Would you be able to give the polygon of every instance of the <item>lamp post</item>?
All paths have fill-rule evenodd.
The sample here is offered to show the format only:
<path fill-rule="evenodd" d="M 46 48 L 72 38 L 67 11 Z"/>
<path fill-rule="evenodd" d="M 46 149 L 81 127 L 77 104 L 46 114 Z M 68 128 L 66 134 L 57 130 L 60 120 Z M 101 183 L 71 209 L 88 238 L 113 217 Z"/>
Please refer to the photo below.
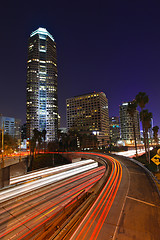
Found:
<path fill-rule="evenodd" d="M 2 132 L 2 151 L 1 149 L 2 155 L 1 168 L 5 167 L 4 166 L 4 159 L 3 155 L 4 149 L 4 122 L 3 120 L 2 129 L 0 129 Z"/>
<path fill-rule="evenodd" d="M 19 161 L 21 161 L 21 129 L 20 131 L 20 135 L 19 138 L 20 136 L 19 143 Z"/>

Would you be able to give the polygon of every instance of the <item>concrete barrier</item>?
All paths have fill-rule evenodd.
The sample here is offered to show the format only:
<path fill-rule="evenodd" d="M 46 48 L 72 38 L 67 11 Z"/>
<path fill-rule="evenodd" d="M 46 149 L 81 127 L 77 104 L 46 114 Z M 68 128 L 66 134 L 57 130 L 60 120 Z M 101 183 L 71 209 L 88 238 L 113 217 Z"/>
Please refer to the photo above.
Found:
<path fill-rule="evenodd" d="M 13 160 L 9 162 L 11 163 L 9 166 L 8 162 L 4 167 L 0 169 L 0 188 L 6 187 L 9 186 L 10 182 L 10 178 L 13 177 L 15 177 L 23 175 L 27 173 L 28 166 L 29 162 L 27 158 L 23 158 L 23 160 L 19 162 L 15 161 L 15 163 Z"/>

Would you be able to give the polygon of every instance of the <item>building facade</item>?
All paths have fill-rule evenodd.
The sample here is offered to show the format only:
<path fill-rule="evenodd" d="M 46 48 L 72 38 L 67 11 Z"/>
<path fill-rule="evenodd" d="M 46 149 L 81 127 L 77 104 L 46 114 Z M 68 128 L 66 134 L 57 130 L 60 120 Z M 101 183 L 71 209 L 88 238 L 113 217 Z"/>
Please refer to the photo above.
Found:
<path fill-rule="evenodd" d="M 100 146 L 102 145 L 106 145 L 109 140 L 109 121 L 108 104 L 108 100 L 103 92 L 95 92 L 91 93 L 67 99 L 66 101 L 67 109 L 67 126 L 68 130 L 74 130 L 86 133 L 91 133 L 97 136 L 98 141 Z"/>
<path fill-rule="evenodd" d="M 3 116 L 1 113 L 0 115 L 0 129 L 4 129 L 4 134 L 7 134 L 18 139 L 20 139 L 21 133 L 21 121 L 22 120 L 11 117 Z"/>
<path fill-rule="evenodd" d="M 110 132 L 110 139 L 112 144 L 116 145 L 117 141 L 120 140 L 120 126 L 119 117 L 117 116 L 113 116 L 109 118 Z"/>
<path fill-rule="evenodd" d="M 55 140 L 57 138 L 58 122 L 58 108 L 57 85 L 57 63 L 56 44 L 54 39 L 50 33 L 44 28 L 38 28 L 36 31 L 32 32 L 29 38 L 28 47 L 27 75 L 27 111 L 26 115 L 27 129 L 27 138 L 31 138 L 33 135 L 33 131 L 35 128 L 41 131 L 46 130 L 46 138 L 47 142 Z"/>
<path fill-rule="evenodd" d="M 130 116 L 130 115 L 127 110 L 128 106 L 128 103 L 126 102 L 121 105 L 119 109 L 120 115 L 120 124 L 121 136 L 121 140 L 124 140 L 126 144 L 130 144 L 134 143 L 134 135 L 133 124 L 133 120 Z M 140 124 L 139 117 L 139 113 L 136 109 L 134 117 L 135 128 L 135 131 L 136 135 L 137 143 L 140 143 Z"/>

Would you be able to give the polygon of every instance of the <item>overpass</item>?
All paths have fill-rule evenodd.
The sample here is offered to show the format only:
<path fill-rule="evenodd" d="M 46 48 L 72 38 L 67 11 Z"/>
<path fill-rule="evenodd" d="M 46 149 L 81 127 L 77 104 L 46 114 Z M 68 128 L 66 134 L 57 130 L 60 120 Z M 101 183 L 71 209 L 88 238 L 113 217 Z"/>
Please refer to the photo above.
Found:
<path fill-rule="evenodd" d="M 2 161 L 2 158 L 1 157 L 0 164 L 0 188 L 2 188 L 8 186 L 10 183 L 10 177 L 26 174 L 28 167 L 30 163 L 30 162 L 27 157 L 28 156 L 28 152 L 20 152 L 22 153 L 7 155 L 9 156 L 4 156 Z"/>

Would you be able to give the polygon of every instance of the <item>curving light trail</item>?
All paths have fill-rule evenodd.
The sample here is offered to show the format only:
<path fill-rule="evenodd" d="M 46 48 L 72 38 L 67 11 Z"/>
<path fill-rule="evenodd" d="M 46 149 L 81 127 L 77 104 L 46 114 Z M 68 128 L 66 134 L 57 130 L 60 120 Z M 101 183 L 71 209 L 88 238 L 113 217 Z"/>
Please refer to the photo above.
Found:
<path fill-rule="evenodd" d="M 92 240 L 96 240 L 97 239 L 100 232 L 107 217 L 114 200 L 120 184 L 122 176 L 122 168 L 120 163 L 115 159 L 109 156 L 103 155 L 105 154 L 90 153 L 90 155 L 98 156 L 108 160 L 111 162 L 112 170 L 111 168 L 111 173 L 108 179 L 99 196 L 78 227 L 71 237 L 70 240 L 88 240 L 88 239 Z M 83 153 L 78 153 L 81 154 Z"/>
<path fill-rule="evenodd" d="M 74 168 L 79 167 L 85 165 L 87 165 L 91 163 L 95 163 L 95 161 L 91 159 L 87 159 L 87 160 L 69 164 L 61 166 L 51 168 L 43 170 L 37 171 L 32 173 L 28 173 L 25 175 L 12 178 L 11 177 L 10 184 L 14 184 L 20 182 L 27 181 L 31 180 L 35 178 L 47 176 L 52 174 L 56 174 L 61 172 L 64 171 Z"/>
<path fill-rule="evenodd" d="M 99 235 L 102 230 L 107 217 L 114 200 L 120 184 L 122 176 L 122 168 L 119 162 L 115 159 L 104 154 L 92 153 L 77 152 L 77 154 L 100 157 L 108 160 L 111 164 L 111 172 L 109 177 L 106 183 L 95 202 L 90 209 L 76 230 L 73 234 L 70 239 L 73 240 L 89 240 L 87 239 L 96 240 L 99 236 Z M 79 182 L 78 186 L 71 186 L 71 188 L 64 191 L 59 196 L 59 192 L 54 198 L 54 201 L 49 201 L 44 203 L 37 213 L 29 214 L 27 218 L 23 217 L 20 221 L 18 225 L 11 225 L 5 232 L 1 232 L 0 237 L 9 237 L 6 239 L 31 239 L 30 236 L 33 236 L 34 231 L 38 231 L 45 224 L 50 220 L 65 206 L 66 208 L 75 202 L 75 197 L 82 193 L 84 188 L 86 192 L 97 181 L 102 177 L 103 173 L 101 173 L 92 179 L 89 179 L 84 182 Z M 67 181 L 71 181 L 72 184 L 81 180 L 83 175 L 89 176 L 86 173 L 82 172 L 80 176 L 78 175 L 71 178 L 75 180 L 66 180 L 66 188 L 67 186 Z M 65 188 L 65 184 L 61 183 L 62 188 Z M 67 171 L 75 171 L 76 169 Z M 64 175 L 64 172 L 59 174 Z M 94 164 L 93 162 L 88 165 Z M 95 171 L 94 169 L 89 171 Z M 83 166 L 81 168 L 85 167 L 87 166 Z M 50 178 L 49 176 L 45 178 Z M 49 192 L 49 188 L 47 191 Z M 39 180 L 35 181 L 38 182 Z M 39 179 L 44 180 L 45 179 Z"/>
<path fill-rule="evenodd" d="M 89 170 L 97 167 L 98 165 L 96 162 L 76 168 L 74 168 L 65 172 L 62 172 L 55 175 L 52 175 L 42 179 L 39 179 L 35 182 L 29 182 L 29 183 L 17 186 L 13 187 L 15 188 L 10 188 L 3 191 L 1 191 L 0 200 L 0 202 L 2 202 L 9 199 L 14 198 L 23 194 L 45 186 L 64 179 L 75 175 Z"/>
<path fill-rule="evenodd" d="M 42 195 L 45 195 L 45 202 L 43 202 L 42 206 L 38 207 L 39 211 L 35 212 L 36 211 L 30 212 L 32 211 L 28 209 L 22 210 L 18 213 L 21 217 L 18 222 L 14 223 L 15 217 L 15 212 L 18 212 L 18 209 L 10 207 L 12 215 L 12 209 L 14 214 L 13 217 L 13 225 L 11 221 L 11 215 L 8 220 L 7 225 L 2 222 L 1 224 L 2 228 L 0 232 L 0 238 L 11 239 L 24 239 L 22 238 L 31 239 L 29 235 L 36 231 L 43 226 L 47 222 L 55 216 L 63 207 L 67 208 L 76 201 L 75 197 L 85 192 L 94 185 L 96 181 L 97 181 L 103 176 L 105 168 L 103 167 L 96 168 L 89 171 L 73 177 L 70 179 L 66 179 L 66 181 L 62 183 L 58 186 L 54 186 L 51 190 L 44 191 Z M 37 202 L 42 203 L 39 199 L 40 195 L 37 193 L 35 197 L 29 197 L 28 206 L 31 206 L 31 201 L 35 199 L 37 205 Z M 48 191 L 50 191 L 50 200 L 46 199 Z M 66 190 L 61 192 L 61 187 L 66 188 Z M 35 209 L 36 205 L 33 205 L 32 206 L 33 210 Z M 72 185 L 67 189 L 69 183 Z M 20 201 L 19 204 L 23 205 L 23 202 Z M 59 192 L 55 194 L 55 190 Z M 9 209 L 7 206 L 7 212 Z M 35 198 L 37 197 L 37 200 Z"/>

